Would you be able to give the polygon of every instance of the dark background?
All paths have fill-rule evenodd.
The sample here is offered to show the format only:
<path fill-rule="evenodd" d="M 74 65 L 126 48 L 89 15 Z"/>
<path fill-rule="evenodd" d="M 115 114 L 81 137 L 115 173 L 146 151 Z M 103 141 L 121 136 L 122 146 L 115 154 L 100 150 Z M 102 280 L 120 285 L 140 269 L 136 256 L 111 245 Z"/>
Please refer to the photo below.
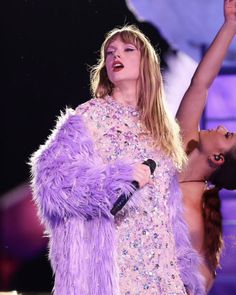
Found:
<path fill-rule="evenodd" d="M 91 98 L 89 87 L 89 66 L 96 64 L 100 47 L 106 32 L 118 25 L 135 24 L 148 36 L 160 55 L 162 68 L 166 67 L 162 57 L 170 48 L 153 26 L 147 23 L 138 23 L 132 13 L 127 9 L 125 1 L 117 0 L 102 0 L 92 1 L 79 0 L 75 1 L 29 0 L 9 0 L 2 3 L 0 9 L 0 20 L 3 31 L 1 45 L 2 74 L 1 99 L 1 128 L 2 132 L 1 141 L 1 167 L 0 196 L 24 182 L 29 180 L 29 168 L 27 164 L 30 154 L 36 150 L 46 139 L 54 125 L 56 117 L 67 106 L 75 108 L 79 104 Z M 4 259 L 4 268 L 3 272 L 6 276 L 9 270 L 8 280 L 3 283 L 0 278 L 0 290 L 37 291 L 50 291 L 52 287 L 52 274 L 47 258 L 47 251 L 46 246 L 35 256 L 13 260 L 12 253 L 10 257 L 4 242 L 1 247 L 4 253 L 0 258 Z M 12 217 L 16 216 L 16 212 L 12 211 Z M 19 238 L 19 243 L 23 242 Z"/>
<path fill-rule="evenodd" d="M 1 136 L 2 155 L 3 159 L 0 194 L 4 193 L 29 178 L 29 170 L 27 163 L 30 154 L 38 148 L 45 140 L 54 124 L 57 114 L 67 106 L 74 107 L 90 98 L 89 83 L 89 66 L 95 64 L 98 57 L 100 46 L 103 41 L 106 32 L 118 25 L 135 23 L 149 38 L 160 54 L 162 62 L 162 67 L 166 67 L 163 61 L 163 54 L 170 48 L 153 26 L 147 23 L 138 23 L 132 13 L 127 9 L 125 1 L 117 0 L 107 0 L 87 1 L 83 0 L 69 1 L 35 0 L 9 0 L 4 2 L 1 12 L 1 19 L 3 31 L 2 47 L 3 51 L 2 57 L 3 63 L 3 86 L 1 92 L 1 101 L 3 105 L 1 115 L 3 136 Z"/>

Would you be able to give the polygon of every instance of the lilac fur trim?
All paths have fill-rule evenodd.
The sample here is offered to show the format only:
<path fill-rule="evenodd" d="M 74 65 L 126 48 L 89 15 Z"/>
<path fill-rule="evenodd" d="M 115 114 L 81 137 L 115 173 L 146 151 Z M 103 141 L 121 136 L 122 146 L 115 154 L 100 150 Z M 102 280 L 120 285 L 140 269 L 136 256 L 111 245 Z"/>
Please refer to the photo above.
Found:
<path fill-rule="evenodd" d="M 110 210 L 118 195 L 118 191 L 127 193 L 133 190 L 131 183 L 132 177 L 132 166 L 117 160 L 112 163 L 105 165 L 100 157 L 94 152 L 92 140 L 80 116 L 74 114 L 72 110 L 67 110 L 65 115 L 62 114 L 58 121 L 56 128 L 46 142 L 31 158 L 32 174 L 32 185 L 34 198 L 39 207 L 42 217 L 49 218 L 52 223 L 61 221 L 60 219 L 67 218 L 71 216 L 82 216 L 86 218 L 96 217 L 101 215 L 110 216 Z"/>
<path fill-rule="evenodd" d="M 169 199 L 170 217 L 171 217 L 174 233 L 176 244 L 178 263 L 179 268 L 181 277 L 187 289 L 195 295 L 203 295 L 207 293 L 204 286 L 204 279 L 199 270 L 200 263 L 201 259 L 197 251 L 193 249 L 190 241 L 190 237 L 188 229 L 183 217 L 183 205 L 182 196 L 177 179 L 175 176 L 171 185 L 171 195 Z"/>
<path fill-rule="evenodd" d="M 57 226 L 53 231 L 51 239 L 50 257 L 53 268 L 56 273 L 55 280 L 54 294 L 59 295 L 119 295 L 119 290 L 118 279 L 115 260 L 115 233 L 114 224 L 107 218 L 95 218 L 88 221 L 82 220 L 79 223 L 77 218 L 70 218 L 67 223 Z"/>
<path fill-rule="evenodd" d="M 110 214 L 110 210 L 117 197 L 121 193 L 128 193 L 134 191 L 131 183 L 133 171 L 131 165 L 118 161 L 105 165 L 100 157 L 94 152 L 92 140 L 80 116 L 74 114 L 73 110 L 68 110 L 59 119 L 55 129 L 47 141 L 31 158 L 32 184 L 34 199 L 38 206 L 42 221 L 47 225 L 50 238 L 50 249 L 49 256 L 55 276 L 54 295 L 119 295 L 119 288 L 115 255 L 115 226 Z"/>

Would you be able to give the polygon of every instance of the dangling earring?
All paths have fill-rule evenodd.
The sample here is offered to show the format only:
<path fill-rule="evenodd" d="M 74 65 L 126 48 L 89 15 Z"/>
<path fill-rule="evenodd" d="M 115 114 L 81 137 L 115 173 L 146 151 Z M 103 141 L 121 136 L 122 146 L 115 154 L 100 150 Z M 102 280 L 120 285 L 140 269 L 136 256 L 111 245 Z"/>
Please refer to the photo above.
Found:
<path fill-rule="evenodd" d="M 206 180 L 205 181 L 205 190 L 210 190 L 216 187 L 215 186 L 215 185 Z"/>

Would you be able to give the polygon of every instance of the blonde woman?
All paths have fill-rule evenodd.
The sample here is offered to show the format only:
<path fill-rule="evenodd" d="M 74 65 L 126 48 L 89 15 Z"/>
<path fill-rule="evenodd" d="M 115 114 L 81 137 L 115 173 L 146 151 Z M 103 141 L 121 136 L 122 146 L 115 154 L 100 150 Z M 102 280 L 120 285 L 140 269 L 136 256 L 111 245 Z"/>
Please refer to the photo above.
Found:
<path fill-rule="evenodd" d="M 32 156 L 31 163 L 32 167 L 34 198 L 50 238 L 50 251 L 49 256 L 55 275 L 54 294 L 61 295 L 162 294 L 187 294 L 186 288 L 194 294 L 202 294 L 201 279 L 197 272 L 198 257 L 191 248 L 186 227 L 182 220 L 180 199 L 174 193 L 177 184 L 175 175 L 185 162 L 185 155 L 180 141 L 178 124 L 169 116 L 165 106 L 159 60 L 156 53 L 147 38 L 135 26 L 127 26 L 110 31 L 101 48 L 101 56 L 99 62 L 91 71 L 91 86 L 94 98 L 72 110 L 68 110 L 60 118 L 54 131 L 45 144 Z M 122 210 L 114 216 L 110 212 L 118 197 L 123 194 L 129 196 L 134 193 Z M 148 158 L 154 159 L 157 167 L 151 180 L 149 167 L 142 163 Z M 139 184 L 139 190 L 134 192 L 134 181 Z M 180 237 L 176 243 L 175 237 Z"/>

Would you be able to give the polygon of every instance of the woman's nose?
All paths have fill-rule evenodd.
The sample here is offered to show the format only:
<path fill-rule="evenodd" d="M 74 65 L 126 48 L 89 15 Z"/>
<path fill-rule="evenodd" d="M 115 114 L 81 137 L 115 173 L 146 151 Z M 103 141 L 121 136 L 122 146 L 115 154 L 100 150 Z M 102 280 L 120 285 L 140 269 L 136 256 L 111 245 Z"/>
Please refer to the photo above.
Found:
<path fill-rule="evenodd" d="M 216 130 L 219 132 L 225 133 L 229 131 L 224 127 L 225 126 L 220 125 L 216 127 L 218 128 Z"/>
<path fill-rule="evenodd" d="M 113 57 L 115 58 L 119 57 L 117 58 L 120 58 L 120 54 L 119 51 L 114 51 L 113 53 Z"/>

